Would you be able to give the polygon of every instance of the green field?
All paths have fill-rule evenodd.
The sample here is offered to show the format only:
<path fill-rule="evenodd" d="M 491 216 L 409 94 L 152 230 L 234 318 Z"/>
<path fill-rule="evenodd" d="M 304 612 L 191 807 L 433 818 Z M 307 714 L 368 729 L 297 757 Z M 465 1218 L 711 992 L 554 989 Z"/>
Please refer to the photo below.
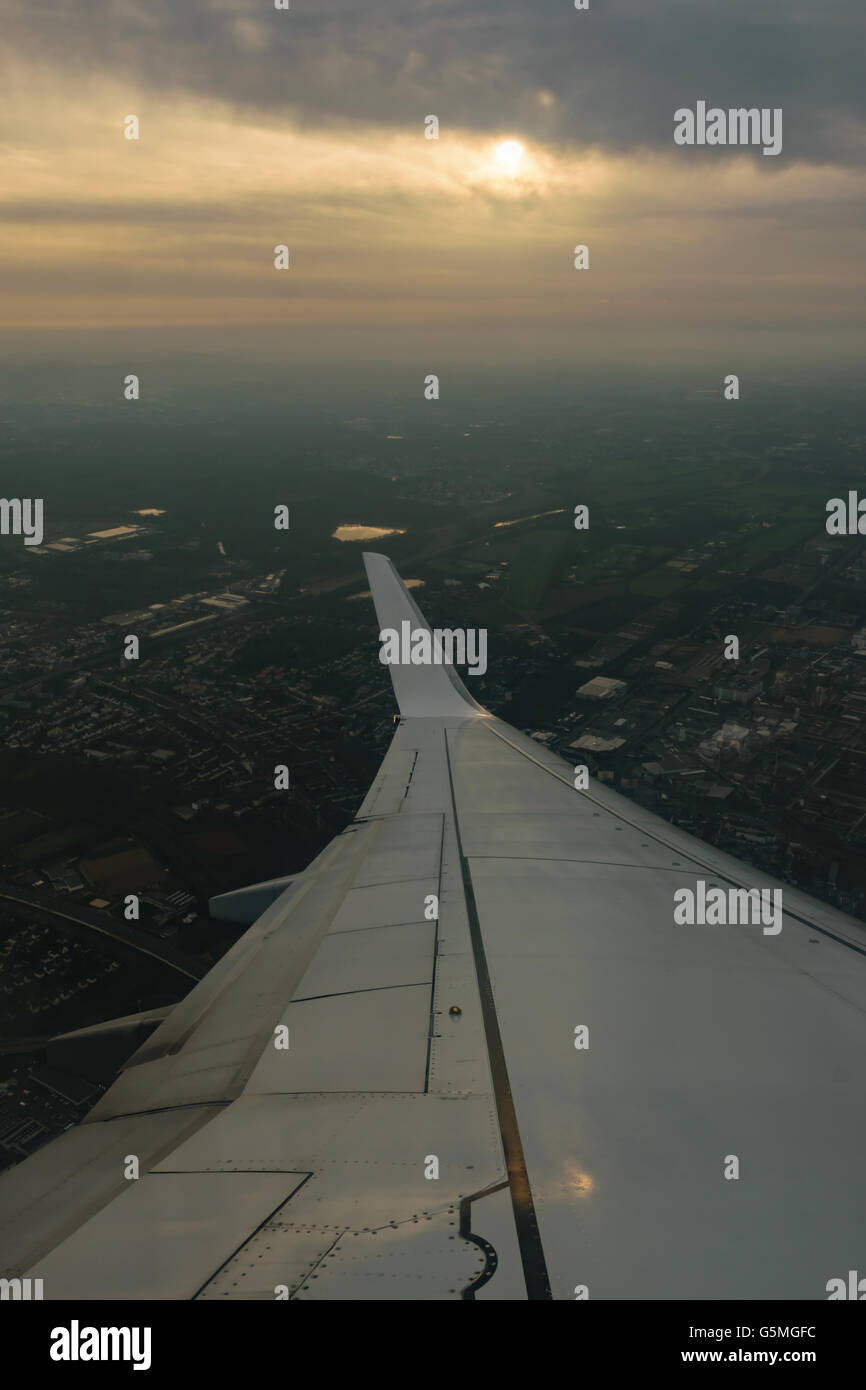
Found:
<path fill-rule="evenodd" d="M 46 818 L 34 812 L 26 811 L 17 811 L 0 819 L 0 848 L 6 848 L 17 845 L 26 840 L 41 828 L 48 825 Z"/>
<path fill-rule="evenodd" d="M 680 570 L 669 568 L 662 565 L 636 577 L 631 582 L 629 587 L 631 592 L 645 595 L 650 597 L 662 599 L 683 589 L 688 583 L 690 576 L 682 574 Z"/>
<path fill-rule="evenodd" d="M 29 864 L 34 863 L 73 851 L 81 845 L 82 827 L 73 825 L 52 830 L 18 845 L 15 851 L 16 857 Z"/>
<path fill-rule="evenodd" d="M 528 614 L 537 609 L 549 587 L 560 571 L 563 562 L 570 559 L 574 547 L 573 532 L 559 533 L 546 530 L 517 538 L 517 543 L 509 547 L 509 565 L 503 585 L 502 600 L 522 614 Z"/>

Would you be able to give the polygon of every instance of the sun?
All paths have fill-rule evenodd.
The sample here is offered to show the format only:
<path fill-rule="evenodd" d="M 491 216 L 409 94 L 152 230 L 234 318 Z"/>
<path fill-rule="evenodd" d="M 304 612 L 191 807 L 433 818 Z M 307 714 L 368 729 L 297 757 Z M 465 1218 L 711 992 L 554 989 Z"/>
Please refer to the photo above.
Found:
<path fill-rule="evenodd" d="M 504 173 L 511 178 L 515 176 L 523 158 L 524 148 L 520 142 L 515 140 L 507 140 L 498 145 L 495 152 L 496 162 Z"/>

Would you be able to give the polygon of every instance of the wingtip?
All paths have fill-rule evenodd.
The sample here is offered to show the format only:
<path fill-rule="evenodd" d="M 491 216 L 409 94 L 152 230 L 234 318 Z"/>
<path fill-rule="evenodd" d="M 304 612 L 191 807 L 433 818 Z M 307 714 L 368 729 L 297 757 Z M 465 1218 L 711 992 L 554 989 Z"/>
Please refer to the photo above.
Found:
<path fill-rule="evenodd" d="M 373 572 L 382 566 L 393 568 L 392 563 L 386 555 L 380 552 L 364 551 L 362 557 L 366 574 L 372 586 L 373 584 Z"/>
<path fill-rule="evenodd" d="M 486 715 L 487 711 L 474 699 L 450 664 L 427 665 L 389 665 L 395 695 L 401 712 L 405 716 Z M 426 620 L 389 557 L 378 552 L 363 552 L 363 558 L 380 629 L 399 629 L 406 619 L 415 627 L 430 630 Z"/>

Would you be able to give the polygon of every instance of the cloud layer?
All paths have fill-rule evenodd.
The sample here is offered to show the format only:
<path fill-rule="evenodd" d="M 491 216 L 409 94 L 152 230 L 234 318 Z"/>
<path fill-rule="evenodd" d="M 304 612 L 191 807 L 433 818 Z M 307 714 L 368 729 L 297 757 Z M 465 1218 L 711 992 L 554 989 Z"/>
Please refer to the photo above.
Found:
<path fill-rule="evenodd" d="M 262 0 L 97 0 L 71 7 L 11 0 L 3 72 L 5 111 L 0 135 L 2 318 L 8 329 L 204 324 L 451 328 L 556 331 L 587 343 L 604 330 L 787 331 L 807 356 L 809 330 L 847 334 L 862 326 L 864 275 L 861 252 L 866 171 L 862 168 L 864 92 L 855 37 L 860 2 L 623 0 L 579 13 L 562 0 L 416 0 L 412 3 L 295 0 L 287 13 Z M 673 146 L 673 111 L 700 98 L 719 103 L 784 107 L 784 153 L 771 161 L 754 151 L 681 149 Z M 497 143 L 508 137 L 523 142 L 524 155 L 513 178 L 496 162 Z M 273 247 L 291 246 L 292 271 L 273 270 Z M 573 247 L 590 245 L 590 272 L 573 270 Z M 141 140 L 123 140 L 123 118 L 140 117 Z M 428 113 L 441 121 L 439 141 L 423 138 Z"/>
<path fill-rule="evenodd" d="M 53 65 L 86 81 L 109 72 L 155 93 L 187 93 L 289 118 L 294 124 L 328 125 L 340 119 L 410 128 L 427 113 L 437 113 L 445 128 L 493 132 L 510 123 L 535 139 L 620 151 L 671 146 L 673 109 L 703 98 L 711 105 L 783 107 L 789 157 L 834 163 L 863 161 L 866 156 L 866 86 L 861 78 L 864 22 L 862 0 L 593 0 L 589 11 L 576 11 L 567 0 L 292 0 L 289 11 L 276 11 L 269 0 L 83 0 L 73 4 L 7 0 L 4 33 L 10 60 Z"/>

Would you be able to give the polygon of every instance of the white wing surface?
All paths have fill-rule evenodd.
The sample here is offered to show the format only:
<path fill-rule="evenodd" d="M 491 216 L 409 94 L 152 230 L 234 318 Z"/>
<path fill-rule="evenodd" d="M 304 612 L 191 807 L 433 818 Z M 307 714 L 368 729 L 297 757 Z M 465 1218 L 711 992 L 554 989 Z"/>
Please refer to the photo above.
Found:
<path fill-rule="evenodd" d="M 863 1090 L 866 933 L 861 925 L 684 834 L 598 783 L 575 791 L 570 767 L 480 708 L 448 666 L 391 667 L 401 716 L 391 747 L 355 821 L 301 874 L 216 901 L 215 910 L 255 924 L 138 1051 L 85 1121 L 0 1179 L 0 1263 L 6 1276 L 41 1277 L 46 1298 L 223 1299 L 826 1298 L 827 1281 L 861 1265 L 866 1192 Z M 674 891 L 702 883 L 727 889 L 784 887 L 782 931 L 770 936 L 759 925 L 691 926 L 674 922 Z M 380 627 L 427 626 L 388 559 L 366 556 Z M 138 1159 L 138 1179 L 125 1177 L 130 1155 Z"/>

